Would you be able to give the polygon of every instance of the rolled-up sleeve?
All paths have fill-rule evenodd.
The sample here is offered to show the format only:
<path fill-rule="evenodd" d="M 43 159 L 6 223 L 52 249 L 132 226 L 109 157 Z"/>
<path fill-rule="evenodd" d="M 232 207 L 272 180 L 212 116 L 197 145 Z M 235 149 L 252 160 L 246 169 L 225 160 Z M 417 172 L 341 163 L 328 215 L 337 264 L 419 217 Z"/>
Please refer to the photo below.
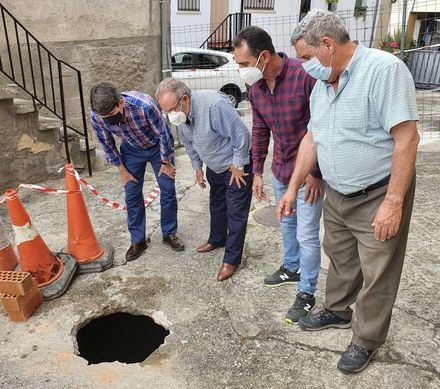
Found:
<path fill-rule="evenodd" d="M 238 167 L 241 167 L 249 164 L 249 152 L 251 139 L 250 130 L 246 127 L 235 109 L 226 98 L 220 100 L 210 108 L 210 122 L 212 130 L 220 135 L 231 139 L 234 152 L 233 157 L 233 164 Z"/>
<path fill-rule="evenodd" d="M 97 139 L 102 148 L 105 153 L 105 157 L 107 162 L 115 166 L 118 166 L 122 164 L 120 154 L 115 142 L 113 135 L 106 129 L 102 119 L 98 118 L 94 112 L 91 112 L 90 117 L 93 129 Z"/>

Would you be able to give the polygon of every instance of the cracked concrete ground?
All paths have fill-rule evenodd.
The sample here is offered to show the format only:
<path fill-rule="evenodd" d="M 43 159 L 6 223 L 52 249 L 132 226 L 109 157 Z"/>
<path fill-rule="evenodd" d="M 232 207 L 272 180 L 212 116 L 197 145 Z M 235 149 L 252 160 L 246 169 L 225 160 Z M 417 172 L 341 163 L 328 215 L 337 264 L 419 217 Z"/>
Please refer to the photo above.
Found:
<path fill-rule="evenodd" d="M 187 245 L 184 253 L 175 253 L 162 244 L 159 223 L 159 202 L 147 208 L 148 230 L 153 243 L 138 260 L 125 264 L 124 257 L 129 241 L 124 212 L 114 210 L 100 203 L 87 192 L 85 197 L 96 234 L 102 242 L 112 243 L 115 248 L 117 266 L 103 273 L 77 276 L 64 296 L 43 304 L 28 322 L 19 324 L 8 321 L 6 314 L 0 312 L 0 386 L 7 388 L 332 388 L 440 388 L 440 278 L 439 231 L 440 143 L 431 143 L 420 147 L 417 164 L 418 178 L 416 197 L 406 260 L 388 338 L 367 370 L 356 376 L 344 376 L 337 371 L 336 364 L 351 337 L 351 331 L 333 329 L 316 333 L 303 332 L 296 326 L 284 324 L 283 318 L 295 296 L 295 286 L 268 289 L 262 283 L 263 277 L 279 266 L 281 259 L 281 241 L 278 229 L 258 225 L 250 215 L 244 265 L 238 273 L 224 283 L 219 283 L 214 279 L 223 255 L 221 250 L 206 254 L 197 254 L 195 247 L 206 239 L 209 227 L 208 192 L 194 185 L 194 176 L 188 159 L 181 149 L 178 154 L 179 235 Z M 96 316 L 117 310 L 147 314 L 171 330 L 164 344 L 142 363 L 127 365 L 119 362 L 90 365 L 76 354 L 75 333 L 82 323 Z M 65 198 L 22 190 L 20 196 L 34 223 L 51 249 L 58 250 L 66 244 Z M 89 181 L 111 199 L 123 201 L 123 193 L 116 169 L 109 169 L 95 174 Z M 321 303 L 324 296 L 326 269 L 321 269 L 317 297 Z M 152 175 L 149 169 L 145 191 L 153 186 Z M 47 183 L 58 188 L 63 187 L 63 180 Z M 0 213 L 7 225 L 6 207 L 1 207 Z M 268 204 L 252 205 L 253 212 Z M 271 183 L 268 174 L 264 182 Z M 268 184 L 267 191 L 273 196 Z"/>

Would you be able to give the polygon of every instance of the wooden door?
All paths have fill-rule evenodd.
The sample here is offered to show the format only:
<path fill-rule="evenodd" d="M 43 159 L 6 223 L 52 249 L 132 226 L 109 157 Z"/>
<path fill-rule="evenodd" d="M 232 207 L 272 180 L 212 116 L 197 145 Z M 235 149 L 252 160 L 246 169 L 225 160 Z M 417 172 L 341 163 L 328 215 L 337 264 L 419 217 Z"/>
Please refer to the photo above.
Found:
<path fill-rule="evenodd" d="M 210 48 L 215 48 L 218 46 L 223 46 L 228 39 L 229 24 L 226 22 L 219 28 L 219 26 L 228 15 L 228 0 L 211 0 L 211 17 L 210 15 L 211 32 L 216 31 L 212 37 L 209 43 Z"/>

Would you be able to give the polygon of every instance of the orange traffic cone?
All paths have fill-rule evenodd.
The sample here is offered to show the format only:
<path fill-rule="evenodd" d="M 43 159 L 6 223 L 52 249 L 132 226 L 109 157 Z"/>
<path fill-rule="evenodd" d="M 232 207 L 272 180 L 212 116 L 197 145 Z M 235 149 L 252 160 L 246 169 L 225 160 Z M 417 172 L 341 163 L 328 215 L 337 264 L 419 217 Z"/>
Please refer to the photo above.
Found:
<path fill-rule="evenodd" d="M 17 265 L 17 258 L 8 236 L 1 218 L 0 219 L 0 271 L 11 271 L 15 269 Z"/>
<path fill-rule="evenodd" d="M 68 237 L 67 252 L 74 256 L 79 265 L 77 273 L 79 274 L 99 272 L 109 269 L 113 264 L 114 251 L 112 246 L 101 246 L 98 242 L 93 229 L 83 196 L 80 190 L 80 185 L 75 175 L 73 164 L 68 164 L 65 166 L 66 176 L 66 189 L 76 193 L 70 193 L 66 195 L 67 209 Z"/>
<path fill-rule="evenodd" d="M 76 269 L 76 262 L 72 263 L 72 259 L 57 257 L 51 252 L 40 235 L 33 225 L 27 213 L 19 199 L 17 191 L 9 189 L 5 194 L 11 221 L 15 235 L 17 247 L 20 257 L 20 267 L 22 272 L 30 272 L 36 280 L 39 288 L 41 288 L 45 298 L 49 299 L 57 297 L 64 293 L 74 274 Z"/>

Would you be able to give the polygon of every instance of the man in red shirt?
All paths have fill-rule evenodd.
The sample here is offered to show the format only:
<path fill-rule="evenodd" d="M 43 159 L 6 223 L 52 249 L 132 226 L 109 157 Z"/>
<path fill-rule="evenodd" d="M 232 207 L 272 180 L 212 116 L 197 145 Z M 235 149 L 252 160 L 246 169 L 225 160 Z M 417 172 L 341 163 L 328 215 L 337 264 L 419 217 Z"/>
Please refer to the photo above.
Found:
<path fill-rule="evenodd" d="M 307 132 L 307 125 L 310 118 L 309 105 L 309 97 L 316 81 L 304 71 L 301 61 L 290 58 L 284 53 L 276 53 L 271 38 L 267 32 L 257 26 L 250 26 L 241 30 L 233 42 L 235 59 L 240 68 L 240 73 L 245 82 L 250 85 L 249 96 L 253 112 L 252 133 L 253 167 L 254 178 L 253 187 L 254 196 L 259 200 L 265 200 L 267 196 L 263 188 L 263 167 L 267 156 L 271 133 L 274 141 L 272 168 L 275 199 L 277 203 L 286 191 L 293 171 L 300 143 Z M 273 287 L 298 282 L 298 292 L 294 303 L 286 316 L 286 322 L 296 323 L 300 317 L 307 315 L 315 303 L 315 294 L 320 265 L 321 254 L 319 236 L 319 222 L 322 210 L 323 185 L 319 169 L 316 165 L 309 175 L 296 202 L 292 207 L 295 211 L 292 216 L 282 218 L 281 228 L 284 252 L 284 260 L 279 270 L 263 279 L 266 286 Z"/>

